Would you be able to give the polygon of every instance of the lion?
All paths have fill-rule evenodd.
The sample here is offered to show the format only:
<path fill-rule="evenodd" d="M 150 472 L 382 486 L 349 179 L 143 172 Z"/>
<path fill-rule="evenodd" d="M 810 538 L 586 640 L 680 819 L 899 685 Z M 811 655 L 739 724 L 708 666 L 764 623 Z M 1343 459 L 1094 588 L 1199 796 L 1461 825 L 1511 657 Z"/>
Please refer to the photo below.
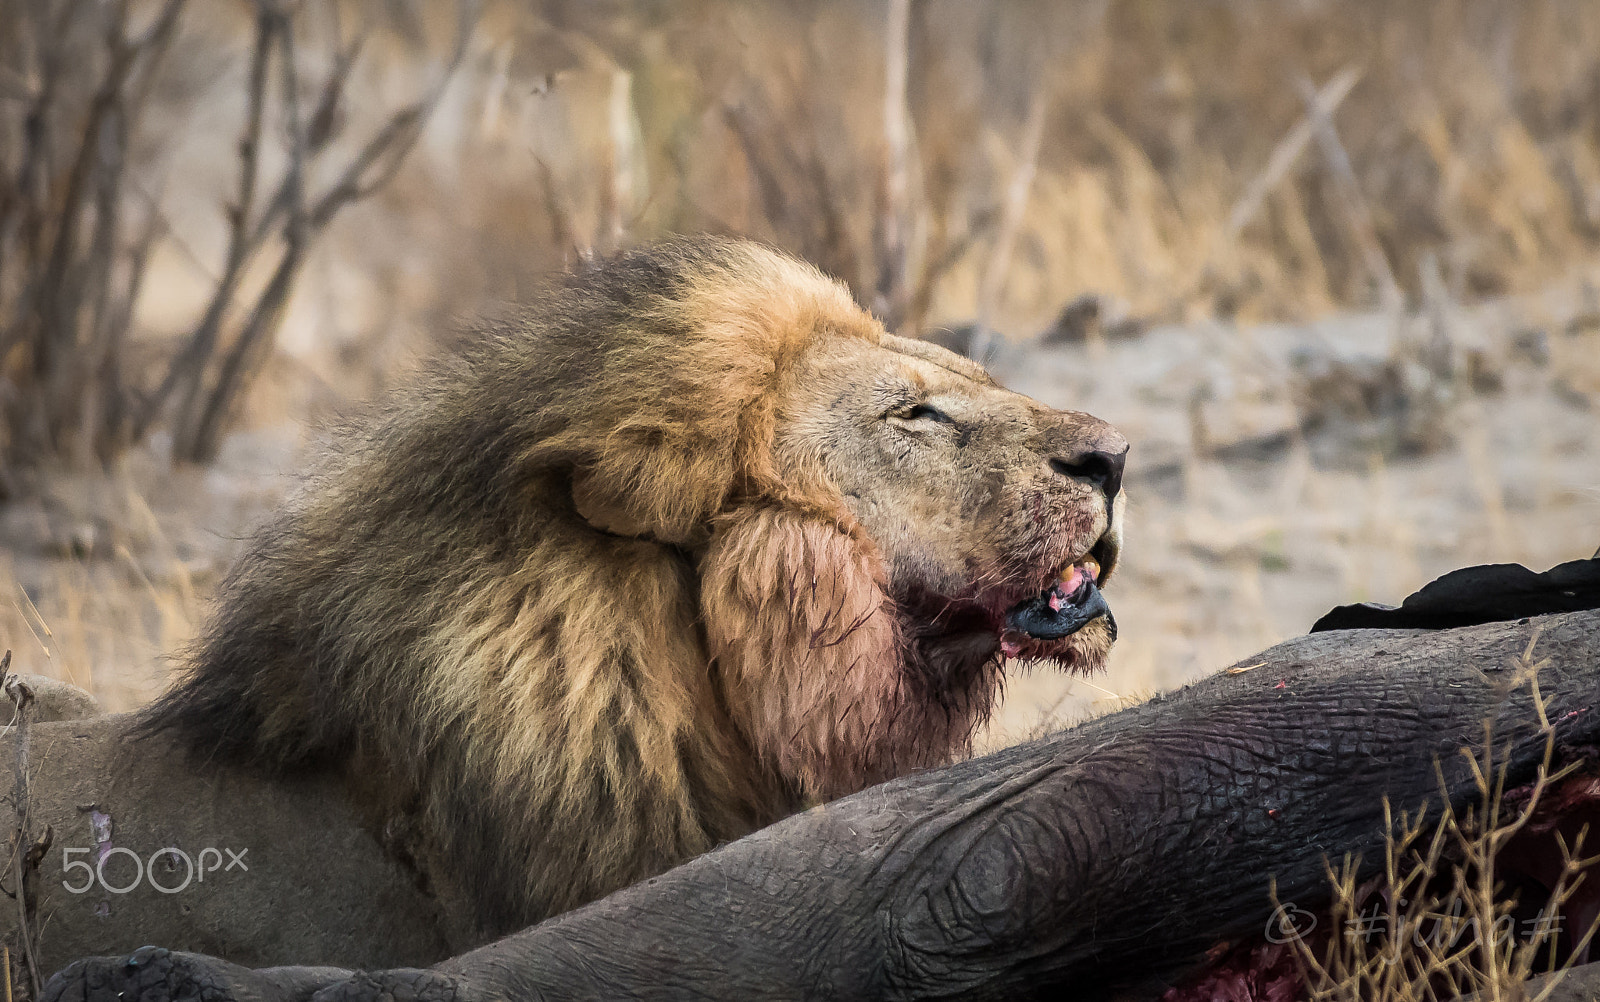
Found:
<path fill-rule="evenodd" d="M 333 441 L 323 465 L 234 565 L 177 683 L 142 714 L 141 733 L 173 732 L 196 757 L 284 774 L 308 771 L 342 775 L 373 825 L 440 896 L 465 901 L 487 939 L 595 899 L 812 805 L 963 755 L 998 699 L 1007 659 L 1030 659 L 1085 673 L 1102 667 L 1116 632 L 1101 592 L 1120 555 L 1124 438 L 1088 414 L 1056 411 L 998 386 L 980 366 L 938 347 L 892 335 L 816 268 L 754 242 L 679 238 L 589 264 L 560 280 L 535 306 L 477 329 L 380 411 Z"/>

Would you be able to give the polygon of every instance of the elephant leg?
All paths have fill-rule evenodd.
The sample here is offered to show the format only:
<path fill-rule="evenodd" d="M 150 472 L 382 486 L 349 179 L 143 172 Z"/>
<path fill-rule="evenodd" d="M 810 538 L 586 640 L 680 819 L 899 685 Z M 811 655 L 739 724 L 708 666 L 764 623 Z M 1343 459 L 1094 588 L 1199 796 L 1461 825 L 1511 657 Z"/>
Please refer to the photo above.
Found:
<path fill-rule="evenodd" d="M 339 968 L 313 967 L 285 967 L 254 970 L 211 957 L 148 946 L 122 957 L 95 957 L 78 960 L 52 977 L 43 989 L 42 1002 L 156 1002 L 179 999 L 201 1002 L 306 1002 L 320 989 L 350 977 L 351 972 Z"/>
<path fill-rule="evenodd" d="M 459 978 L 421 969 L 397 969 L 378 972 L 359 972 L 327 967 L 281 967 L 254 970 L 211 957 L 146 946 L 126 957 L 97 957 L 77 961 L 51 978 L 43 993 L 42 1002 L 236 1002 L 494 1002 L 494 996 L 472 990 Z"/>

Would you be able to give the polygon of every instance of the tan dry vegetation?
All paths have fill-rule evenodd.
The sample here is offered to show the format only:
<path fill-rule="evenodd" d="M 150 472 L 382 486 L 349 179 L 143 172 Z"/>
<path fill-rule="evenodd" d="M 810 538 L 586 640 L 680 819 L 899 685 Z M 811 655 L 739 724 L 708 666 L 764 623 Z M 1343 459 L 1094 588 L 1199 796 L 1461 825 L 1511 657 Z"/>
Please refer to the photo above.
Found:
<path fill-rule="evenodd" d="M 1600 347 L 1582 291 L 1546 304 L 1541 289 L 1580 290 L 1600 234 L 1600 11 L 1586 0 L 1255 3 L 918 1 L 910 6 L 904 107 L 885 104 L 888 4 L 697 1 L 682 5 L 487 2 L 459 69 L 395 183 L 340 216 L 313 247 L 276 335 L 276 350 L 246 395 L 222 464 L 166 474 L 166 433 L 108 462 L 108 475 L 36 470 L 6 511 L 7 596 L 31 595 L 38 614 L 0 602 L 6 639 L 24 668 L 90 681 L 112 707 L 135 705 L 161 684 L 164 653 L 192 633 L 213 576 L 298 463 L 305 427 L 387 387 L 456 318 L 525 294 L 541 274 L 586 254 L 671 231 L 720 230 L 759 236 L 811 257 L 849 282 L 859 298 L 915 331 L 982 317 L 1014 340 L 1032 333 L 1079 293 L 1102 297 L 1104 318 L 1184 323 L 1167 335 L 1210 347 L 1206 373 L 1173 389 L 1166 375 L 1134 372 L 1167 343 L 1070 346 L 997 361 L 1002 378 L 1050 403 L 1100 412 L 1131 434 L 1133 530 L 1126 571 L 1111 593 L 1125 638 L 1108 677 L 1076 682 L 1038 674 L 1017 679 L 997 740 L 1130 700 L 1301 630 L 1329 604 L 1367 598 L 1394 601 L 1441 570 L 1477 560 L 1521 560 L 1537 567 L 1589 553 L 1600 540 L 1600 475 L 1588 427 L 1600 395 Z M 1389 281 L 1416 306 L 1431 274 L 1456 306 L 1509 294 L 1499 312 L 1464 325 L 1491 343 L 1501 390 L 1452 398 L 1432 423 L 1447 431 L 1425 456 L 1369 441 L 1334 463 L 1300 440 L 1248 461 L 1215 447 L 1305 415 L 1293 371 L 1259 364 L 1260 321 L 1305 322 L 1382 304 Z M 189 4 L 130 162 L 162 228 L 133 317 L 134 358 L 157 358 L 194 324 L 218 281 L 243 114 L 251 7 Z M 347 144 L 437 77 L 448 57 L 453 15 L 442 5 L 305 3 L 294 27 L 307 81 L 330 66 L 334 10 L 346 43 L 367 19 L 373 25 L 337 113 Z M 15 58 L 4 80 L 7 116 L 29 83 L 26 59 Z M 1327 95 L 1334 136 L 1317 130 L 1306 87 Z M 1519 334 L 1545 332 L 1543 363 L 1515 356 Z M 267 167 L 284 159 L 280 122 L 265 130 Z M 15 116 L 0 144 L 0 168 L 14 170 Z M 49 660 L 31 635 L 41 616 L 56 635 Z M 262 265 L 244 274 L 244 302 L 267 281 Z M 141 498 L 162 531 L 137 527 Z"/>
<path fill-rule="evenodd" d="M 1600 6 L 1587 0 L 1297 0 L 928 0 L 609 2 L 487 0 L 451 82 L 394 181 L 338 216 L 313 244 L 213 463 L 175 466 L 171 414 L 143 439 L 86 464 L 82 448 L 19 465 L 14 412 L 0 444 L 0 636 L 17 666 L 89 687 L 112 710 L 140 705 L 159 689 L 243 533 L 279 501 L 317 423 L 385 390 L 462 317 L 526 295 L 551 268 L 663 233 L 707 230 L 756 236 L 808 257 L 847 282 L 858 299 L 912 334 L 980 319 L 1002 337 L 992 365 L 1003 382 L 1053 405 L 1090 411 L 1119 425 L 1133 442 L 1126 560 L 1108 595 L 1122 630 L 1108 673 L 1090 680 L 1023 671 L 986 740 L 994 746 L 1137 701 L 1294 634 L 1338 602 L 1399 599 L 1442 571 L 1473 562 L 1519 561 L 1540 569 L 1600 546 Z M 148 388 L 203 314 L 224 275 L 253 40 L 251 3 L 188 3 L 131 144 L 119 252 L 149 251 L 130 316 L 126 360 L 132 383 Z M 450 59 L 454 8 L 440 3 L 304 0 L 292 22 L 306 108 L 343 48 L 369 28 L 336 109 L 328 156 L 308 172 L 313 188 L 395 109 L 441 79 Z M 18 177 L 24 114 L 38 81 L 22 35 L 0 31 L 0 180 Z M 27 398 L 29 359 L 15 337 L 21 284 L 0 182 L 0 407 Z M 1373 980 L 1406 974 L 1367 955 L 1318 957 L 1325 995 L 1374 997 Z M 242 271 L 223 346 L 232 348 L 284 247 L 276 237 Z M 1101 322 L 1082 339 L 1048 347 L 1029 341 L 1071 300 L 1095 296 Z M 288 164 L 287 113 L 272 104 L 262 133 L 261 168 L 274 177 Z M 1399 829 L 1391 882 L 1403 884 L 1406 849 L 1430 850 L 1410 827 Z M 81 127 L 93 73 L 84 73 L 59 135 Z M 62 196 L 67 156 L 46 174 L 45 205 Z M 1489 926 L 1503 905 L 1466 896 Z M 904 101 L 893 100 L 897 56 L 905 55 Z M 0 0 L 3 25 L 21 1 Z M 160 7 L 135 1 L 135 21 Z"/>
<path fill-rule="evenodd" d="M 1534 781 L 1522 790 L 1508 790 L 1493 731 L 1487 725 L 1479 748 L 1460 750 L 1471 760 L 1478 802 L 1459 812 L 1447 806 L 1434 818 L 1426 810 L 1396 815 L 1385 801 L 1387 836 L 1381 873 L 1366 881 L 1356 879 L 1359 861 L 1347 856 L 1338 866 L 1327 864 L 1333 899 L 1328 918 L 1333 935 L 1285 935 L 1293 965 L 1312 1002 L 1420 1002 L 1467 997 L 1523 1002 L 1539 1002 L 1554 997 L 1575 957 L 1583 957 L 1600 926 L 1600 918 L 1579 924 L 1588 911 L 1575 900 L 1599 862 L 1586 824 L 1566 837 L 1558 828 L 1547 834 L 1547 900 L 1530 885 L 1516 890 L 1503 862 L 1518 839 L 1553 821 L 1539 813 L 1583 763 L 1557 767 L 1554 733 L 1539 695 L 1536 631 L 1520 658 L 1514 659 L 1506 689 L 1530 686 L 1545 734 L 1545 755 Z M 1586 775 L 1572 783 L 1592 790 L 1593 778 Z M 1530 974 L 1545 972 L 1551 976 L 1530 984 Z"/>
<path fill-rule="evenodd" d="M 1081 291 L 1117 298 L 1138 316 L 1236 315 L 1242 319 L 1291 319 L 1377 301 L 1357 222 L 1364 217 L 1395 283 L 1415 294 L 1424 257 L 1437 255 L 1450 288 L 1463 298 L 1535 289 L 1594 248 L 1600 211 L 1592 48 L 1600 39 L 1600 12 L 1581 2 L 1304 3 L 1028 3 L 989 5 L 926 1 L 913 5 L 907 97 L 911 153 L 903 220 L 910 274 L 939 276 L 908 320 L 937 323 L 973 317 L 1030 112 L 1042 104 L 1044 124 L 1031 191 L 995 314 L 1003 329 L 1027 330 Z M 548 22 L 495 7 L 485 17 L 494 54 L 463 80 L 472 125 L 453 134 L 474 156 L 434 148 L 470 195 L 457 238 L 506 248 L 485 271 L 559 261 L 568 243 L 595 248 L 665 230 L 724 228 L 771 238 L 823 263 L 869 301 L 878 290 L 886 177 L 883 5 L 700 3 L 653 17 L 627 5 L 547 7 Z M 1332 118 L 1358 187 L 1352 210 L 1314 140 L 1270 183 L 1275 156 L 1307 113 L 1301 84 L 1328 85 L 1347 72 L 1353 82 Z"/>

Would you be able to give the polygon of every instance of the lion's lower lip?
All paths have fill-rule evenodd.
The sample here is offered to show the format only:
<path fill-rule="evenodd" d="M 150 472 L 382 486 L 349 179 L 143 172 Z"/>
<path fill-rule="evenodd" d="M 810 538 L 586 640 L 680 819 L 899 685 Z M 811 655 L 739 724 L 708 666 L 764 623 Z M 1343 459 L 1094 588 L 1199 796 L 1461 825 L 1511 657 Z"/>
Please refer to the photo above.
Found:
<path fill-rule="evenodd" d="M 1005 627 L 1037 640 L 1055 640 L 1071 635 L 1094 620 L 1103 617 L 1114 624 L 1110 610 L 1092 575 L 1085 575 L 1075 581 L 1075 590 L 1069 595 L 1062 593 L 1060 587 L 1064 582 L 1053 583 L 1049 589 L 1012 607 L 1006 612 Z"/>

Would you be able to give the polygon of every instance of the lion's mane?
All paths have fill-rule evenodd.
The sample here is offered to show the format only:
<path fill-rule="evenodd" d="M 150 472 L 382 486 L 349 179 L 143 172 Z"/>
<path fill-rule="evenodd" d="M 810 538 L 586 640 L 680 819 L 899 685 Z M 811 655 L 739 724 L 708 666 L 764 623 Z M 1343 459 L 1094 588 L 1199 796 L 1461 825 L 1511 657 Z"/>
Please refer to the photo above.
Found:
<path fill-rule="evenodd" d="M 477 330 L 385 409 L 346 433 L 294 502 L 259 534 L 222 585 L 215 613 L 175 686 L 146 712 L 146 731 L 173 729 L 202 757 L 278 770 L 343 769 L 389 831 L 400 817 L 423 834 L 410 851 L 435 883 L 456 883 L 489 935 L 520 927 L 646 877 L 803 807 L 958 753 L 989 709 L 1000 674 L 992 664 L 953 687 L 908 671 L 878 552 L 827 484 L 784 481 L 773 468 L 774 389 L 785 366 L 815 338 L 883 339 L 884 331 L 838 285 L 808 266 L 756 245 L 698 238 L 627 253 L 569 275 L 531 310 Z"/>

